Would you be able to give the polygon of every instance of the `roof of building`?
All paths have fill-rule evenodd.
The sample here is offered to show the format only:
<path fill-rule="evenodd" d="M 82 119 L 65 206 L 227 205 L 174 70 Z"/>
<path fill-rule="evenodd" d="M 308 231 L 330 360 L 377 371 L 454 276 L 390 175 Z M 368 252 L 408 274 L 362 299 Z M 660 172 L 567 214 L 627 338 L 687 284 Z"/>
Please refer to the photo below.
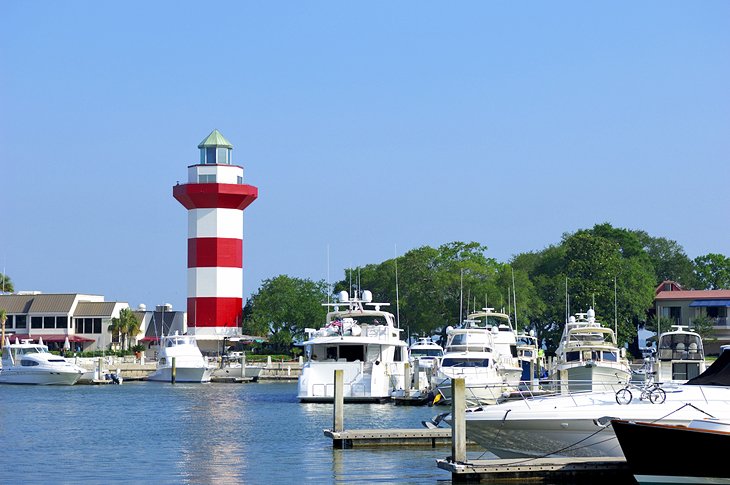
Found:
<path fill-rule="evenodd" d="M 77 295 L 75 294 L 39 294 L 34 296 L 28 313 L 66 313 L 70 312 Z"/>
<path fill-rule="evenodd" d="M 233 145 L 215 128 L 198 146 L 198 148 L 211 147 L 220 147 L 233 148 Z"/>
<path fill-rule="evenodd" d="M 28 313 L 28 311 L 35 295 L 21 295 L 12 294 L 8 295 L 0 295 L 0 308 L 5 309 L 7 314 L 19 314 Z"/>
<path fill-rule="evenodd" d="M 681 291 L 662 291 L 658 293 L 655 298 L 657 300 L 695 300 L 700 299 L 704 300 L 721 299 L 730 299 L 730 290 L 683 290 Z"/>
<path fill-rule="evenodd" d="M 108 316 L 111 316 L 117 303 L 115 302 L 79 302 L 74 312 L 74 317 Z"/>

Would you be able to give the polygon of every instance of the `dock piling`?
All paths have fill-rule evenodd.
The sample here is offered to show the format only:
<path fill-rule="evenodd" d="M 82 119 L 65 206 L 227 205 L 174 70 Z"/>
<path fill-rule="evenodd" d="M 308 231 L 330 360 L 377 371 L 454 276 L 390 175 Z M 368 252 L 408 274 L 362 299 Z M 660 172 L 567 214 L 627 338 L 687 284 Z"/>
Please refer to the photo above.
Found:
<path fill-rule="evenodd" d="M 466 406 L 465 403 L 465 378 L 457 378 L 451 380 L 452 404 L 452 453 L 451 458 L 453 462 L 462 463 L 466 461 L 466 436 L 465 413 Z"/>
<path fill-rule="evenodd" d="M 171 368 L 171 383 L 175 385 L 176 379 L 176 357 L 172 357 Z"/>

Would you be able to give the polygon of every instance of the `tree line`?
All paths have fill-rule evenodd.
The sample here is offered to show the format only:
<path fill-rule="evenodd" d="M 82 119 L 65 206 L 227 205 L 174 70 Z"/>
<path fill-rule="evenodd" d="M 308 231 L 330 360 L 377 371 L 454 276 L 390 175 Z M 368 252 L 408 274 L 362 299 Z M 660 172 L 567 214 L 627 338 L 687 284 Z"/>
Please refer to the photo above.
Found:
<path fill-rule="evenodd" d="M 638 328 L 656 331 L 657 319 L 651 312 L 656 288 L 663 280 L 677 281 L 684 289 L 709 289 L 730 288 L 730 257 L 713 253 L 690 259 L 680 244 L 663 237 L 652 237 L 644 231 L 619 228 L 605 223 L 563 235 L 560 242 L 539 250 L 514 255 L 507 263 L 486 256 L 487 247 L 477 242 L 452 242 L 436 247 L 425 246 L 413 249 L 396 258 L 347 270 L 344 278 L 330 287 L 325 282 L 282 275 L 263 281 L 259 289 L 247 300 L 244 310 L 244 332 L 268 336 L 272 345 L 282 351 L 303 336 L 305 327 L 319 327 L 325 320 L 326 308 L 321 305 L 339 291 L 371 290 L 375 301 L 391 303 L 390 311 L 398 315 L 399 325 L 409 335 L 437 335 L 450 325 L 456 325 L 472 311 L 487 307 L 509 312 L 518 331 L 533 330 L 550 354 L 557 347 L 567 316 L 594 308 L 598 320 L 605 325 L 617 328 L 619 345 L 628 344 L 633 355 L 639 355 Z"/>

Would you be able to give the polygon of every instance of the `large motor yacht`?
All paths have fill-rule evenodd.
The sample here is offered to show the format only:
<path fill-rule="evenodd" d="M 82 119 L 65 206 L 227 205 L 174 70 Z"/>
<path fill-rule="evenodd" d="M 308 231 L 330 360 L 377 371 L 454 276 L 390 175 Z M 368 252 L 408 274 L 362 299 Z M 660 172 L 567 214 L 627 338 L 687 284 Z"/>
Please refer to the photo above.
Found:
<path fill-rule="evenodd" d="M 495 312 L 490 308 L 472 315 L 459 328 L 448 327 L 447 332 L 447 340 L 444 354 L 434 379 L 444 402 L 448 402 L 451 397 L 451 380 L 457 378 L 465 378 L 467 405 L 474 406 L 484 404 L 494 404 L 519 387 L 522 369 L 517 358 L 515 336 L 508 315 Z"/>
<path fill-rule="evenodd" d="M 151 381 L 172 382 L 173 365 L 175 372 L 175 382 L 182 382 L 201 383 L 210 381 L 213 368 L 209 365 L 198 347 L 195 337 L 191 335 L 179 335 L 176 331 L 175 335 L 163 336 L 160 340 L 160 352 L 156 370 L 146 378 Z"/>
<path fill-rule="evenodd" d="M 564 391 L 613 391 L 630 380 L 632 373 L 624 348 L 618 349 L 615 330 L 604 326 L 595 319 L 595 311 L 591 308 L 585 313 L 579 313 L 569 318 L 562 335 L 553 364 L 549 370 L 549 379 L 553 385 Z"/>
<path fill-rule="evenodd" d="M 324 326 L 318 329 L 306 328 L 307 340 L 299 344 L 304 347 L 306 359 L 298 381 L 298 399 L 302 402 L 332 402 L 334 394 L 334 370 L 343 370 L 344 378 L 343 394 L 345 402 L 383 402 L 391 399 L 393 392 L 404 389 L 405 364 L 408 358 L 407 343 L 400 338 L 401 329 L 397 328 L 394 315 L 381 309 L 389 303 L 372 303 L 372 292 L 364 290 L 361 298 L 354 294 L 351 299 L 346 291 L 339 292 L 338 302 L 322 304 L 329 308 Z"/>
<path fill-rule="evenodd" d="M 0 369 L 0 383 L 9 384 L 63 385 L 75 385 L 84 373 L 84 369 L 67 361 L 62 357 L 50 353 L 47 346 L 28 339 L 11 344 L 7 338 L 2 353 L 2 369 Z"/>

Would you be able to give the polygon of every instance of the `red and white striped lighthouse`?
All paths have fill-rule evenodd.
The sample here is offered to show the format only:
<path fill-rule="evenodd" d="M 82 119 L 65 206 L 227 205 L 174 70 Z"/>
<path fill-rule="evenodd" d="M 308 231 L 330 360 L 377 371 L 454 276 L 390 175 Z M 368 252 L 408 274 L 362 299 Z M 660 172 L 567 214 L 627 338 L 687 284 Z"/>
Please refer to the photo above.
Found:
<path fill-rule="evenodd" d="M 187 308 L 189 333 L 207 340 L 217 340 L 239 334 L 242 318 L 243 296 L 243 210 L 258 197 L 258 188 L 243 183 L 243 167 L 232 164 L 231 153 L 233 146 L 215 129 L 209 136 L 198 145 L 200 152 L 200 163 L 188 167 L 188 184 L 173 186 L 173 195 L 188 211 L 188 231 Z"/>

